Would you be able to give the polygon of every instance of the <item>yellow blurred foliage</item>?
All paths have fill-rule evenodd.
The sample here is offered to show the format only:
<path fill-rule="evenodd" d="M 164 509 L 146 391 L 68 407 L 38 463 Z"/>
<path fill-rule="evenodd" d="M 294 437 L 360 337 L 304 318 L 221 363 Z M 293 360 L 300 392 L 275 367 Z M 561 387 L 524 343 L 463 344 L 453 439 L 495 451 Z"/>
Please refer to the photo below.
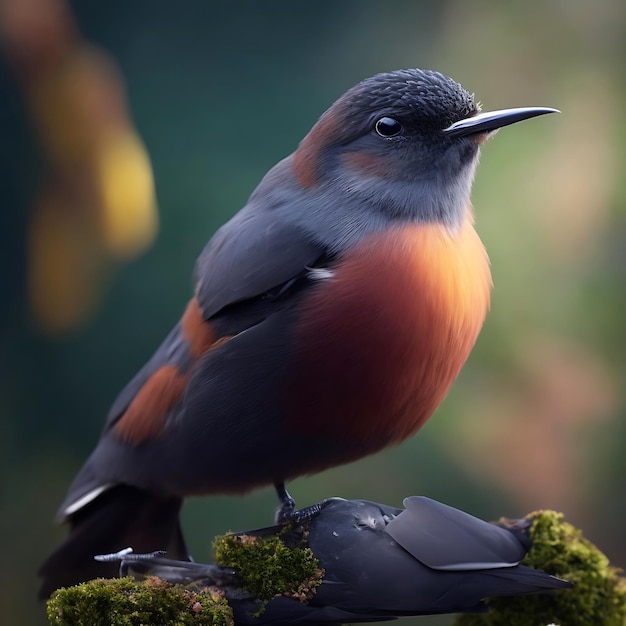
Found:
<path fill-rule="evenodd" d="M 27 92 L 33 119 L 38 131 L 43 150 L 53 163 L 61 167 L 70 165 L 87 156 L 102 137 L 116 128 L 126 126 L 129 122 L 123 98 L 123 83 L 112 60 L 102 51 L 82 42 L 74 47 L 53 66 L 48 68 L 28 85 Z"/>
<path fill-rule="evenodd" d="M 145 250 L 157 233 L 158 218 L 151 164 L 143 143 L 135 131 L 126 106 L 123 83 L 115 64 L 101 49 L 82 41 L 66 0 L 0 0 L 0 11 L 3 21 L 0 33 L 26 100 L 47 166 L 38 201 L 33 209 L 29 246 L 29 290 L 32 313 L 37 326 L 46 333 L 67 332 L 84 323 L 95 308 L 106 277 L 115 262 L 128 259 Z"/>
<path fill-rule="evenodd" d="M 28 246 L 29 262 L 28 284 L 32 313 L 38 328 L 48 334 L 67 332 L 82 323 L 94 310 L 100 281 L 96 279 L 99 264 L 94 253 L 94 230 L 88 219 L 88 215 L 68 205 L 67 198 L 51 189 L 43 193 L 37 202 L 31 223 Z"/>
<path fill-rule="evenodd" d="M 143 250 L 152 242 L 157 230 L 157 215 L 152 172 L 148 156 L 140 139 L 135 133 L 129 131 L 107 136 L 96 156 L 95 179 L 98 197 L 101 202 L 101 210 L 99 214 L 102 238 L 107 249 L 114 256 L 120 258 L 128 258 Z"/>

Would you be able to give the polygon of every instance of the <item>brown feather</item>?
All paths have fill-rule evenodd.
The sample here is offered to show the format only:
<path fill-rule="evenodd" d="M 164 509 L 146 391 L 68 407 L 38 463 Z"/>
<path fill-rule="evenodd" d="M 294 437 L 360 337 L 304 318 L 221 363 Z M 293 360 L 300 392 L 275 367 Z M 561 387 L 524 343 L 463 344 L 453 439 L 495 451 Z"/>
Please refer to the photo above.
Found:
<path fill-rule="evenodd" d="M 205 352 L 210 349 L 215 340 L 210 324 L 204 320 L 198 300 L 195 297 L 190 300 L 181 320 L 181 325 L 183 334 L 189 345 L 190 352 L 194 360 L 198 359 Z"/>
<path fill-rule="evenodd" d="M 141 388 L 114 427 L 116 434 L 123 440 L 134 445 L 138 445 L 159 436 L 162 432 L 165 425 L 165 419 L 168 413 L 180 399 L 187 385 L 187 377 L 181 374 L 177 366 L 165 365 L 156 370 Z"/>
<path fill-rule="evenodd" d="M 325 112 L 318 122 L 301 142 L 293 157 L 293 171 L 299 183 L 306 188 L 312 187 L 318 182 L 321 156 L 327 146 L 340 131 L 342 119 L 338 114 L 335 107 Z"/>

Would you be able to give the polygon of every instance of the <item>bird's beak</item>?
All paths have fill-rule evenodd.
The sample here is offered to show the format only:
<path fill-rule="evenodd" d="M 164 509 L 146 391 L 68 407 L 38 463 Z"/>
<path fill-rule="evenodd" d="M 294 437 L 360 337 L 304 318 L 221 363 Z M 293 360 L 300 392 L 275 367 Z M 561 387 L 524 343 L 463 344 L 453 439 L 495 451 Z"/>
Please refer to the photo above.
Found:
<path fill-rule="evenodd" d="M 469 118 L 461 120 L 452 124 L 442 131 L 451 137 L 458 137 L 482 133 L 486 133 L 511 124 L 538 116 L 553 113 L 559 113 L 560 111 L 556 109 L 543 107 L 522 107 L 481 113 Z"/>

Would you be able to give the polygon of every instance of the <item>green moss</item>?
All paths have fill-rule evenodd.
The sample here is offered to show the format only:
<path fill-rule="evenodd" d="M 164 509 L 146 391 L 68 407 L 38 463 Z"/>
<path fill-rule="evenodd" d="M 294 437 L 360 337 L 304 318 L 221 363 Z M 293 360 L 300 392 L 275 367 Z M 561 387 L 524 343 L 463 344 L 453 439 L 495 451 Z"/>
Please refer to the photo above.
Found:
<path fill-rule="evenodd" d="M 305 602 L 313 596 L 323 577 L 323 571 L 319 567 L 319 563 L 309 547 L 288 547 L 279 535 L 263 538 L 246 535 L 236 535 L 228 534 L 216 538 L 213 546 L 218 564 L 235 569 L 242 581 L 244 589 L 257 598 L 265 602 L 280 594 L 295 598 Z"/>
<path fill-rule="evenodd" d="M 607 557 L 595 546 L 583 536 L 582 532 L 563 520 L 563 515 L 552 511 L 539 511 L 528 516 L 533 521 L 529 532 L 534 545 L 522 563 L 568 580 L 576 585 L 573 589 L 561 591 L 552 594 L 492 599 L 488 601 L 490 612 L 485 615 L 465 615 L 457 617 L 454 626 L 534 626 L 554 623 L 564 626 L 626 626 L 626 579 L 620 576 L 621 570 L 611 567 Z"/>
<path fill-rule="evenodd" d="M 142 626 L 146 625 L 171 626 L 233 626 L 232 611 L 223 595 L 215 588 L 200 590 L 172 584 L 152 576 L 141 583 L 130 578 L 116 579 L 99 579 L 68 588 L 57 590 L 48 602 L 48 617 L 52 626 Z M 236 569 L 245 590 L 262 602 L 260 612 L 269 600 L 278 595 L 288 596 L 304 602 L 312 598 L 324 574 L 310 548 L 298 545 L 306 539 L 306 531 L 294 533 L 288 528 L 291 543 L 288 547 L 280 536 L 262 538 L 245 535 L 227 535 L 215 538 L 214 546 L 218 564 Z"/>
<path fill-rule="evenodd" d="M 50 623 L 54 626 L 139 626 L 148 625 L 171 626 L 233 626 L 232 612 L 222 595 L 214 590 L 193 591 L 180 585 L 173 585 L 157 578 L 152 577 L 137 583 L 132 578 L 110 579 L 98 579 L 71 587 L 57 590 L 48 602 L 47 611 Z"/>

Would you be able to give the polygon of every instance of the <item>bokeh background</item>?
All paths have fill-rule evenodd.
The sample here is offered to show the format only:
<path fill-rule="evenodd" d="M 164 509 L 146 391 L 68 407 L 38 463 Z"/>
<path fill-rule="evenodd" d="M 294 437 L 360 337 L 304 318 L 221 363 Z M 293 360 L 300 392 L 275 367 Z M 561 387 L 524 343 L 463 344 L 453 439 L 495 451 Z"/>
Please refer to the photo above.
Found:
<path fill-rule="evenodd" d="M 626 368 L 626 121 L 626 6 L 622 0 L 497 2 L 493 0 L 256 2 L 138 0 L 124 3 L 54 0 L 0 0 L 0 276 L 0 528 L 1 532 L 0 613 L 5 624 L 44 624 L 43 609 L 34 601 L 36 567 L 65 533 L 52 520 L 67 486 L 96 441 L 111 401 L 176 321 L 190 295 L 192 262 L 214 230 L 241 207 L 266 170 L 296 146 L 326 106 L 357 81 L 379 71 L 415 66 L 437 69 L 464 83 L 488 109 L 528 105 L 555 106 L 564 112 L 505 129 L 485 146 L 473 194 L 479 231 L 491 255 L 495 285 L 492 310 L 473 354 L 449 396 L 419 436 L 397 448 L 357 463 L 294 482 L 290 487 L 300 506 L 334 494 L 400 504 L 403 496 L 423 493 L 486 518 L 518 516 L 542 507 L 561 510 L 620 565 L 626 566 L 626 429 L 624 375 Z M 183 520 L 195 558 L 208 560 L 213 534 L 269 524 L 276 501 L 269 488 L 243 497 L 212 497 L 190 501 Z M 413 623 L 444 625 L 450 618 L 420 619 Z"/>

